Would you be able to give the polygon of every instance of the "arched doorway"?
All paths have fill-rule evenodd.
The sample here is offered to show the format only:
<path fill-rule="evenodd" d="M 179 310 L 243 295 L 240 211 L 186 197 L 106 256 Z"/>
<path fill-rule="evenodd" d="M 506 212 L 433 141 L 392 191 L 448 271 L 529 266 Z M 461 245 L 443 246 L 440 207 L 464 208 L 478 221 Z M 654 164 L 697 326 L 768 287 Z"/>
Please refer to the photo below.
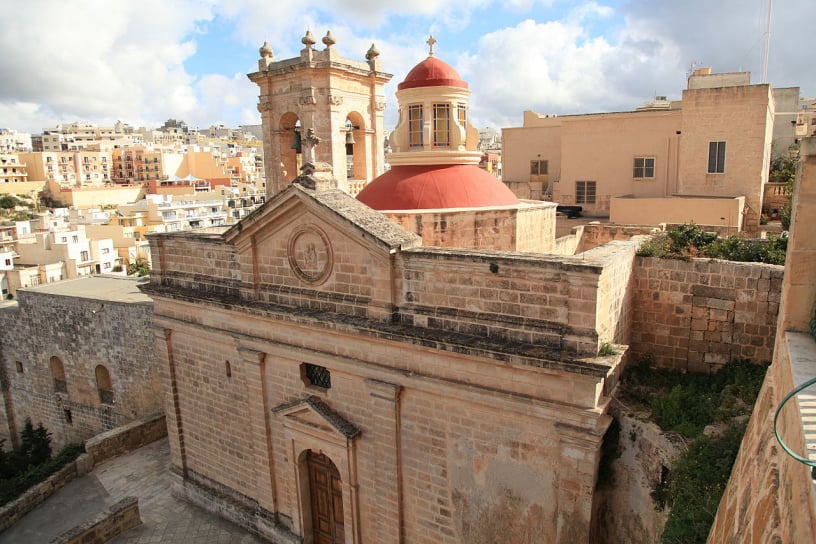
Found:
<path fill-rule="evenodd" d="M 306 463 L 308 474 L 312 532 L 312 544 L 345 544 L 342 487 L 339 471 L 330 459 L 325 455 L 309 450 L 306 454 Z"/>

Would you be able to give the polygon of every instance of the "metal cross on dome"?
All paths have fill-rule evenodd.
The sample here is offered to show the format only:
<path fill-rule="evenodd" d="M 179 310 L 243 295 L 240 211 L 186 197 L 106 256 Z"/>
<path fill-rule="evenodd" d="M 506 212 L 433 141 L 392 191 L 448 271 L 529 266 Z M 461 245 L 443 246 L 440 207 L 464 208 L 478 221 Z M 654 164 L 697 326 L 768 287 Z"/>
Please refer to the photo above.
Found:
<path fill-rule="evenodd" d="M 434 52 L 433 50 L 434 44 L 438 41 L 431 35 L 427 41 L 426 42 L 429 46 L 429 56 L 434 56 Z"/>

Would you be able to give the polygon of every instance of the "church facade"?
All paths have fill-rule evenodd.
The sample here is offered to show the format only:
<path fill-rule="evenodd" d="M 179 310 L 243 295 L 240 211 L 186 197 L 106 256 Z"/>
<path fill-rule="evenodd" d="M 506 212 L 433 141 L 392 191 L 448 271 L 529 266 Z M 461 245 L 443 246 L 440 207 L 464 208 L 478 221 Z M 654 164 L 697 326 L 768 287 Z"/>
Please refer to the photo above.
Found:
<path fill-rule="evenodd" d="M 260 209 L 229 229 L 151 235 L 153 266 L 150 283 L 142 289 L 153 298 L 158 354 L 163 371 L 174 483 L 179 494 L 278 543 L 389 543 L 588 542 L 601 445 L 611 419 L 607 411 L 630 336 L 629 284 L 638 240 L 616 241 L 570 257 L 544 253 L 552 245 L 554 204 L 521 202 L 497 180 L 480 170 L 467 117 L 467 86 L 449 65 L 435 58 L 432 51 L 404 80 L 397 95 L 405 122 L 396 128 L 392 169 L 376 178 L 354 199 L 325 158 L 337 142 L 320 136 L 319 126 L 301 125 L 302 173 L 274 194 Z M 328 119 L 335 104 L 314 103 Z M 271 53 L 261 48 L 262 62 L 271 64 Z"/>

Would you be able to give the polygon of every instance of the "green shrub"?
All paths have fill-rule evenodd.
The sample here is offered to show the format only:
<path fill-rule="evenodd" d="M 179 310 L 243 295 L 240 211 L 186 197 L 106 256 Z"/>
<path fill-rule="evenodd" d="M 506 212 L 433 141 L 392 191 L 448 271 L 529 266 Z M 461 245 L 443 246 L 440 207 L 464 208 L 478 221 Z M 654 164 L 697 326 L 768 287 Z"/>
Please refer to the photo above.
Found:
<path fill-rule="evenodd" d="M 20 496 L 31 487 L 41 482 L 74 460 L 85 451 L 84 444 L 69 444 L 60 451 L 58 455 L 36 466 L 32 466 L 22 473 L 7 479 L 0 480 L 0 505 L 4 505 Z"/>
<path fill-rule="evenodd" d="M 736 235 L 718 239 L 717 233 L 703 231 L 700 227 L 693 224 L 686 224 L 672 227 L 664 234 L 653 238 L 642 245 L 637 253 L 640 256 L 685 259 L 692 257 L 705 257 L 742 262 L 757 262 L 784 265 L 788 240 L 786 235 L 771 237 L 767 240 L 744 239 Z"/>

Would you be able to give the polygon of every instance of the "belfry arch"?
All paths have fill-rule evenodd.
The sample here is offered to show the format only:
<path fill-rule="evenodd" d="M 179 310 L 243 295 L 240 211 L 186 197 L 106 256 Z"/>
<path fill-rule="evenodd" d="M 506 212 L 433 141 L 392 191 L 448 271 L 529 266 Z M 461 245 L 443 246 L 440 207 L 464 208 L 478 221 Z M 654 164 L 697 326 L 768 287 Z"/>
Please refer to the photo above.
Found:
<path fill-rule="evenodd" d="M 355 195 L 368 181 L 385 172 L 384 141 L 384 120 L 385 99 L 383 87 L 393 76 L 382 71 L 378 52 L 373 44 L 367 52 L 360 52 L 360 61 L 341 57 L 334 46 L 336 40 L 329 34 L 322 39 L 324 48 L 318 49 L 310 31 L 301 40 L 304 46 L 298 57 L 275 61 L 272 48 L 266 44 L 260 50 L 259 70 L 247 76 L 260 87 L 258 109 L 261 114 L 267 194 L 269 198 L 284 188 L 299 174 L 296 154 L 291 149 L 294 137 L 292 133 L 293 119 L 300 121 L 303 133 L 311 128 L 321 143 L 315 147 L 315 161 L 330 163 L 339 188 Z M 351 176 L 347 175 L 347 138 L 354 139 Z M 349 137 L 347 121 L 354 127 Z"/>

